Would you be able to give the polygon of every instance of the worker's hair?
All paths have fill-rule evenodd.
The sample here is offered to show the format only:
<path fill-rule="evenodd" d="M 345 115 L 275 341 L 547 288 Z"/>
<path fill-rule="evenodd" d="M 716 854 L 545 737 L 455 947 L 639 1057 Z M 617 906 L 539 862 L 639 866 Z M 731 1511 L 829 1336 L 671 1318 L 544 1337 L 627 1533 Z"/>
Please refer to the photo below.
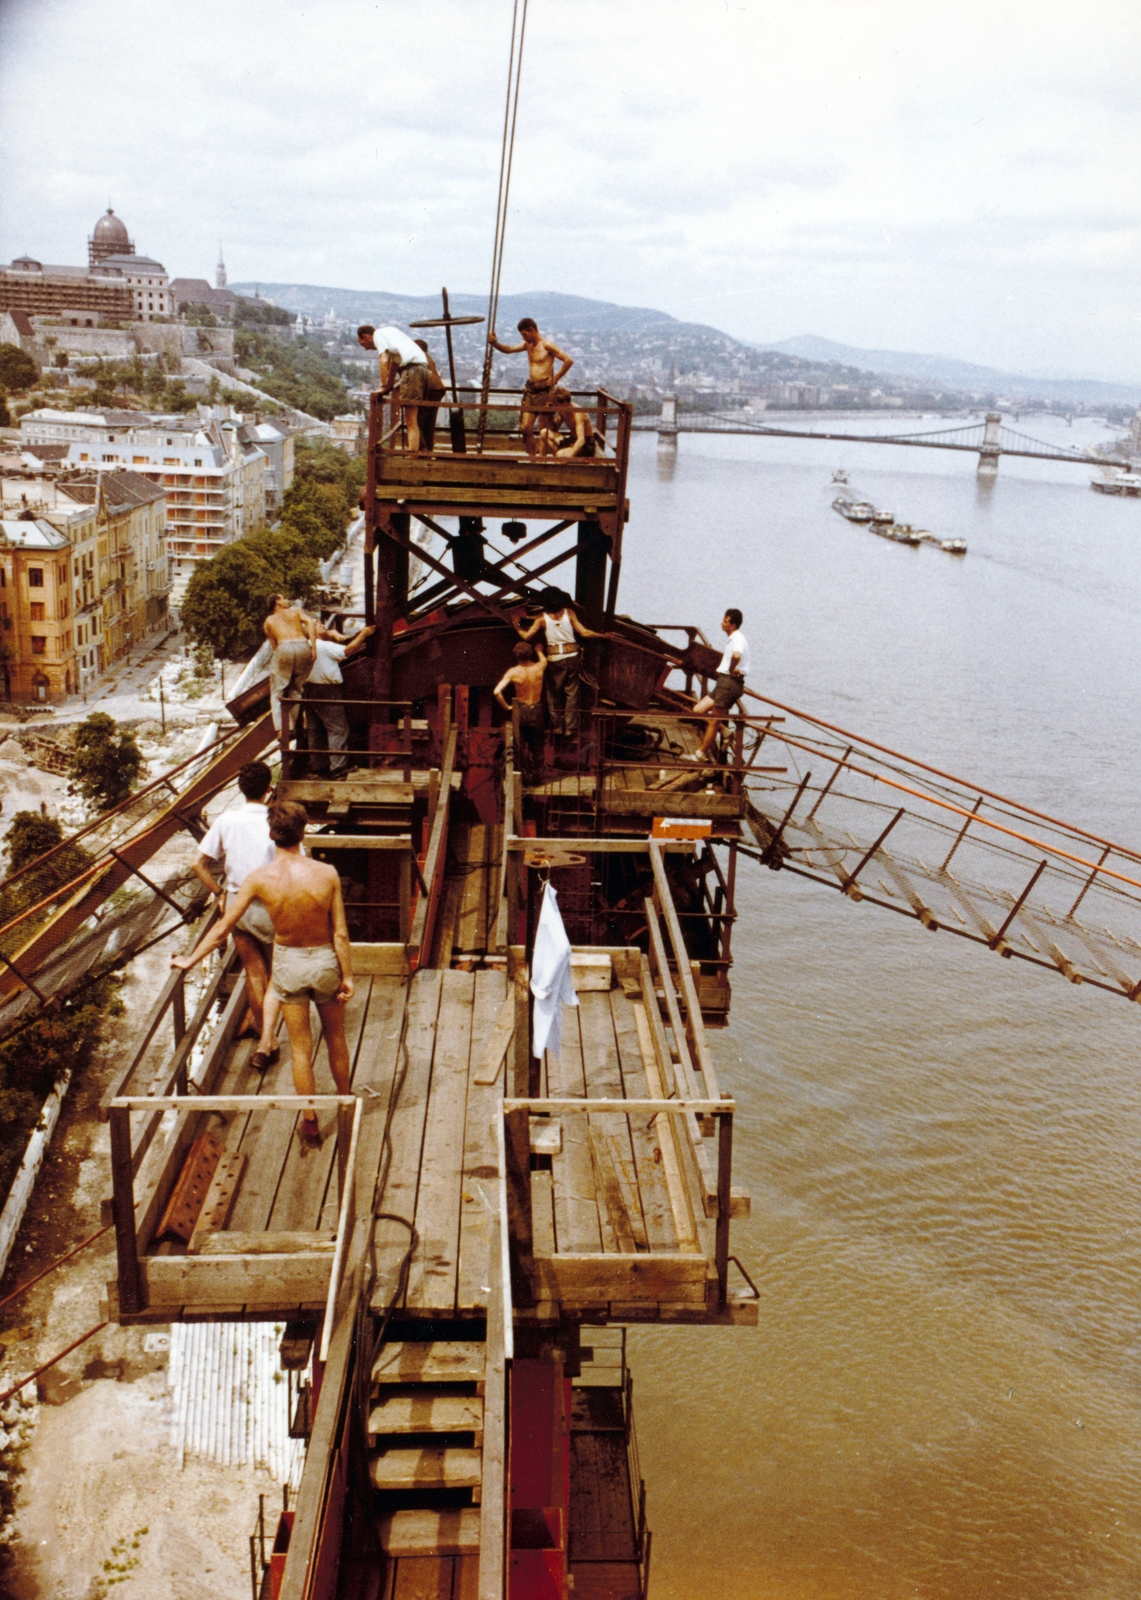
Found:
<path fill-rule="evenodd" d="M 296 847 L 303 841 L 309 818 L 305 807 L 298 802 L 288 801 L 279 801 L 270 806 L 268 816 L 270 837 L 274 844 L 286 848 Z"/>
<path fill-rule="evenodd" d="M 249 800 L 260 800 L 268 791 L 272 782 L 271 768 L 263 761 L 255 760 L 246 763 L 240 768 L 238 776 L 238 787 L 243 796 Z"/>
<path fill-rule="evenodd" d="M 556 612 L 567 607 L 572 604 L 570 595 L 560 588 L 550 586 L 542 590 L 537 597 L 540 606 L 544 612 L 549 613 Z"/>
<path fill-rule="evenodd" d="M 358 341 L 364 336 L 368 335 L 370 336 L 375 334 L 375 328 L 373 325 L 365 324 L 358 327 L 357 332 L 357 337 Z"/>
<path fill-rule="evenodd" d="M 272 615 L 276 608 L 279 599 L 284 599 L 286 597 L 277 593 L 273 593 L 268 596 L 266 601 L 265 612 L 266 617 Z"/>
<path fill-rule="evenodd" d="M 728 608 L 724 615 L 731 623 L 734 629 L 739 629 L 743 621 L 743 616 L 741 610 L 734 608 Z"/>
<path fill-rule="evenodd" d="M 424 353 L 428 353 L 428 346 L 427 341 L 421 338 L 413 339 L 414 344 Z"/>
<path fill-rule="evenodd" d="M 537 324 L 531 317 L 524 317 L 517 323 L 517 328 L 520 333 L 527 331 L 533 331 L 538 332 Z"/>
<path fill-rule="evenodd" d="M 516 659 L 521 662 L 530 662 L 536 659 L 535 647 L 529 642 L 520 640 L 514 647 L 513 653 Z"/>

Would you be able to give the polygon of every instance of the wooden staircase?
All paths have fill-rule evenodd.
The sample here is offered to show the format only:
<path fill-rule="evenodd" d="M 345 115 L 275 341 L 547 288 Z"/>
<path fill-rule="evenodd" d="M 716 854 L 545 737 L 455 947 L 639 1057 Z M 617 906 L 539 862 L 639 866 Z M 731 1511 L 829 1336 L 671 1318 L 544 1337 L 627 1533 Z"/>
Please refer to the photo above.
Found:
<path fill-rule="evenodd" d="M 368 1429 L 370 1479 L 374 1487 L 381 1545 L 387 1559 L 383 1600 L 410 1600 L 429 1593 L 474 1600 L 478 1585 L 483 1449 L 485 1346 L 481 1337 L 426 1340 L 404 1339 L 384 1344 L 374 1363 Z"/>

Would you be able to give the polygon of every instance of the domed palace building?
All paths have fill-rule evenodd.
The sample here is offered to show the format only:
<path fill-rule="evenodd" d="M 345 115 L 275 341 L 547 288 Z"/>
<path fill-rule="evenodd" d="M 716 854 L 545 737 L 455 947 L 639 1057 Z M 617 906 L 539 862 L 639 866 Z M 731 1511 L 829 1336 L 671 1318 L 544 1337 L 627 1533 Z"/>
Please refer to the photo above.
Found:
<path fill-rule="evenodd" d="M 136 253 L 134 244 L 123 221 L 108 207 L 106 214 L 99 218 L 88 241 L 89 270 L 117 271 L 122 274 L 132 292 L 136 321 L 147 321 L 158 315 L 172 315 L 175 308 L 165 267 L 154 259 Z"/>
<path fill-rule="evenodd" d="M 137 254 L 124 222 L 110 209 L 97 222 L 88 243 L 88 266 L 50 265 L 24 254 L 5 267 L 0 267 L 0 313 L 19 310 L 30 316 L 56 317 L 73 326 L 98 326 L 100 317 L 117 321 L 149 321 L 158 316 L 171 316 L 176 310 L 165 266 L 151 258 Z"/>

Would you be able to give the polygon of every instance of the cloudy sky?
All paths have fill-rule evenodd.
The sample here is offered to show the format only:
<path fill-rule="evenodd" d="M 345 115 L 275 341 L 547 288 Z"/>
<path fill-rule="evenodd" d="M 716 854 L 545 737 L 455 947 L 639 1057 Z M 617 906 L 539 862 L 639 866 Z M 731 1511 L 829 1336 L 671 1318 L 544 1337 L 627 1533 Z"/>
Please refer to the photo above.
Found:
<path fill-rule="evenodd" d="M 757 341 L 811 332 L 854 345 L 943 352 L 1012 369 L 1136 380 L 1141 376 L 1141 9 L 1134 0 L 955 0 L 769 0 L 531 0 L 503 289 L 548 289 L 661 308 Z M 220 238 L 232 280 L 288 281 L 416 293 L 487 288 L 512 0 L 195 0 L 0 0 L 0 259 L 27 251 L 47 261 L 81 262 L 88 232 L 110 199 L 138 245 L 178 275 L 212 275 Z"/>

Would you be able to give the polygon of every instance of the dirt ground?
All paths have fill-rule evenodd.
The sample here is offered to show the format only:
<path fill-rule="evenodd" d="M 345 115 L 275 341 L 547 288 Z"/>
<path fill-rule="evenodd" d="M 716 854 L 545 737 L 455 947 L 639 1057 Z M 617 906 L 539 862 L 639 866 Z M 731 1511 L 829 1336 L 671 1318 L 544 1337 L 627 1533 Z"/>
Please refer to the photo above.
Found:
<path fill-rule="evenodd" d="M 257 1516 L 259 1492 L 266 1495 L 267 1511 L 276 1514 L 281 1490 L 266 1473 L 191 1461 L 181 1470 L 171 1445 L 165 1350 L 146 1351 L 147 1330 L 109 1325 L 38 1380 L 37 1399 L 0 1405 L 0 1509 L 15 1490 L 15 1513 L 0 1530 L 0 1600 L 94 1600 L 121 1591 L 135 1600 L 244 1600 L 250 1593 L 248 1540 Z M 110 1190 L 108 1129 L 96 1118 L 100 1095 L 137 1036 L 168 970 L 170 944 L 139 957 L 129 969 L 121 992 L 127 1011 L 109 1024 L 96 1067 L 71 1088 L 0 1290 L 0 1299 L 101 1226 L 100 1201 Z M 114 1273 L 113 1235 L 108 1234 L 0 1312 L 0 1393 L 101 1321 L 100 1296 Z M 189 856 L 189 839 L 167 847 Z"/>

